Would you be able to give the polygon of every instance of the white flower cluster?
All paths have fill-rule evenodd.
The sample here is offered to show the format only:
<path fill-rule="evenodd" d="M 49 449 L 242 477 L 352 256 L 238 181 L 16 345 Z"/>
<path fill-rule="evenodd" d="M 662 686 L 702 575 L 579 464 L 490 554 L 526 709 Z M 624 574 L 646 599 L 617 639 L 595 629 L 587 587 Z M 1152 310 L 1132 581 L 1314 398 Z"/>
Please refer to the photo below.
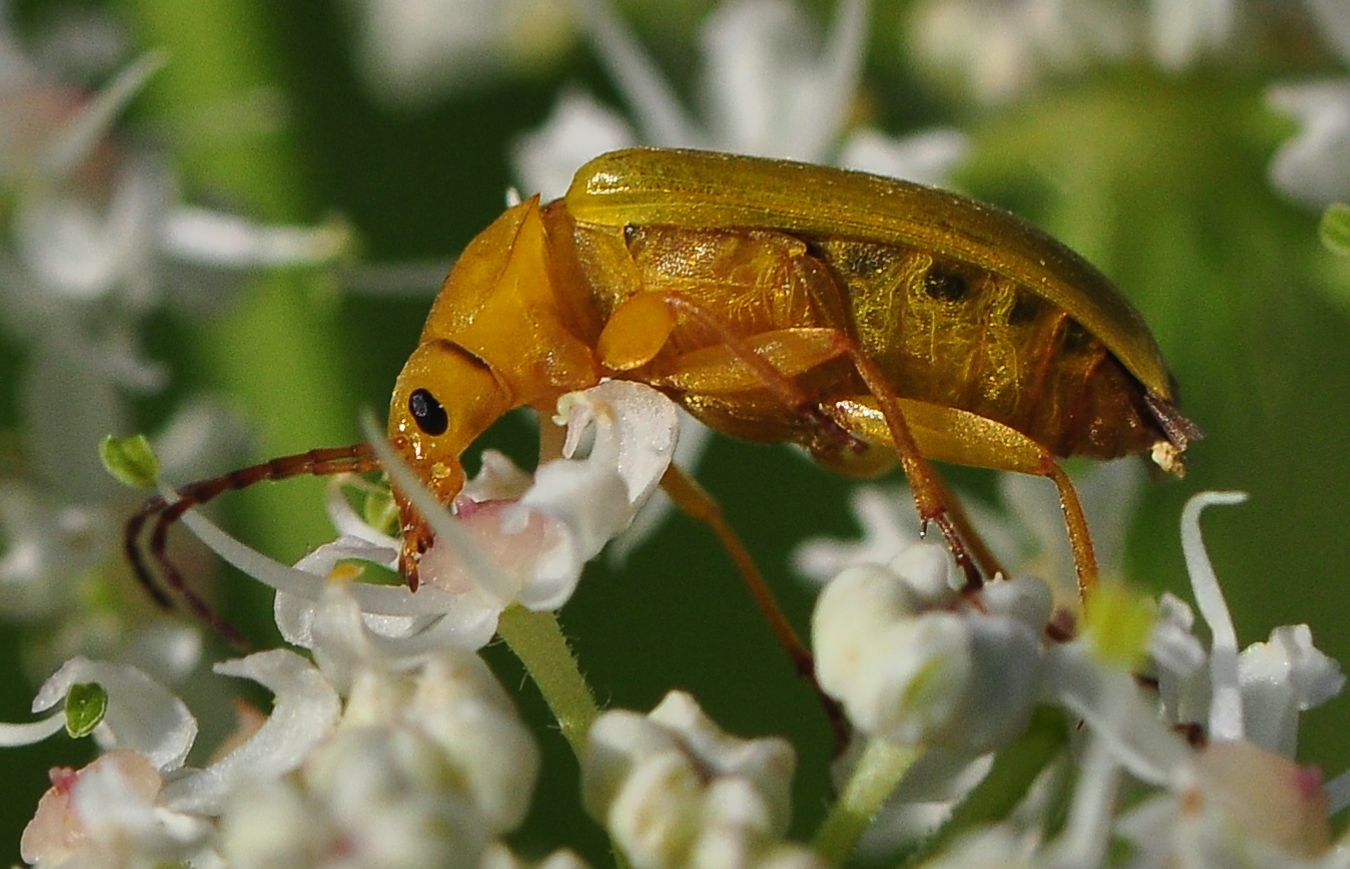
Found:
<path fill-rule="evenodd" d="M 80 771 L 58 770 L 23 839 L 23 858 L 39 867 L 126 867 L 178 862 L 207 867 L 510 867 L 521 865 L 503 839 L 520 825 L 530 806 L 540 759 L 536 741 L 477 652 L 499 629 L 535 677 L 582 761 L 582 803 L 634 869 L 806 869 L 843 863 L 878 810 L 883 818 L 924 805 L 921 824 L 898 825 L 909 845 L 936 832 L 936 865 L 982 865 L 995 854 L 1001 864 L 1144 867 L 1289 864 L 1338 866 L 1326 822 L 1330 810 L 1350 800 L 1334 782 L 1332 804 L 1317 772 L 1290 760 L 1297 714 L 1337 694 L 1345 680 L 1302 627 L 1286 628 L 1240 653 L 1199 538 L 1199 511 L 1232 496 L 1199 495 L 1185 511 L 1182 530 L 1197 601 L 1214 638 L 1207 646 L 1192 633 L 1190 610 L 1170 596 L 1156 609 L 1109 584 L 1096 591 L 1078 640 L 1057 643 L 1046 636 L 1054 605 L 1048 586 L 1031 578 L 994 581 L 978 592 L 954 592 L 951 556 L 936 544 L 912 543 L 884 565 L 861 563 L 843 569 L 823 590 L 812 622 L 818 679 L 867 743 L 812 848 L 788 840 L 795 751 L 781 738 L 737 739 L 718 728 L 687 693 L 673 692 L 648 715 L 623 710 L 563 712 L 546 669 L 575 668 L 569 656 L 545 662 L 521 643 L 514 613 L 554 611 L 568 600 L 584 563 L 627 524 L 668 467 L 678 423 L 671 402 L 639 383 L 610 382 L 560 401 L 559 422 L 568 424 L 564 455 L 527 475 L 494 456 L 458 502 L 459 517 L 434 504 L 422 504 L 446 552 L 423 562 L 425 585 L 418 591 L 352 582 L 353 559 L 392 565 L 397 551 L 334 498 L 334 519 L 344 535 L 290 569 L 244 549 L 196 516 L 192 525 L 223 555 L 277 588 L 277 622 L 288 640 L 313 656 L 276 648 L 217 666 L 218 673 L 259 683 L 275 696 L 270 714 L 246 714 L 238 735 L 200 767 L 189 764 L 197 723 L 180 699 L 134 668 L 75 659 L 47 681 L 33 707 L 47 711 L 92 682 L 108 696 L 93 734 L 106 753 Z M 999 826 L 955 824 L 963 809 L 1009 781 L 1001 759 L 1047 737 L 1040 707 L 1059 711 L 1044 761 L 1004 794 Z M 37 724 L 0 729 L 0 742 L 30 743 L 80 716 L 66 709 Z M 579 859 L 564 849 L 547 858 L 549 867 L 576 867 Z M 1146 660 L 1157 688 L 1142 685 L 1136 673 Z M 1116 838 L 1131 844 L 1126 858 L 1109 857 Z M 1127 785 L 1144 794 L 1119 810 Z M 1199 728 L 1207 738 L 1194 744 L 1184 735 Z"/>
<path fill-rule="evenodd" d="M 1045 817 L 1034 812 L 1018 819 L 1023 838 L 1013 849 L 1033 865 L 1103 865 L 1111 835 L 1120 836 L 1136 849 L 1124 866 L 1207 865 L 1287 865 L 1290 859 L 1341 860 L 1329 850 L 1328 812 L 1349 802 L 1333 782 L 1334 807 L 1316 770 L 1294 764 L 1297 715 L 1337 695 L 1345 683 L 1338 666 L 1314 647 L 1306 625 L 1276 628 L 1269 641 L 1238 651 L 1235 634 L 1200 540 L 1198 517 L 1205 505 L 1241 499 L 1220 493 L 1196 496 L 1183 514 L 1182 532 L 1195 594 L 1214 638 L 1208 648 L 1192 633 L 1193 613 L 1181 600 L 1166 594 L 1156 609 L 1122 596 L 1123 588 L 1104 586 L 1090 598 L 1085 631 L 1073 642 L 1053 643 L 1044 638 L 1052 607 L 1050 590 L 1035 578 L 992 582 L 975 594 L 953 592 L 950 556 L 938 545 L 912 542 L 887 564 L 859 563 L 842 571 L 823 589 L 812 624 L 820 686 L 839 700 L 862 736 L 939 755 L 938 763 L 914 763 L 917 781 L 902 782 L 900 793 L 957 787 L 952 805 L 967 797 L 988 768 L 979 755 L 1013 744 L 1024 733 L 1034 705 L 1058 707 L 1085 724 L 1078 782 L 1067 828 L 1057 837 L 1041 842 Z M 1157 793 L 1121 815 L 1114 814 L 1126 773 Z M 927 812 L 918 824 L 895 821 L 898 834 L 915 838 L 946 823 L 950 812 Z M 1141 688 L 1133 669 L 1144 660 L 1155 674 L 1156 692 Z M 875 540 L 832 551 L 876 552 Z M 1204 733 L 1199 749 L 1187 742 L 1184 732 Z M 810 550 L 818 561 L 832 550 L 817 542 Z M 865 752 L 852 775 L 864 774 L 871 755 Z M 868 524 L 887 529 L 875 510 Z"/>
<path fill-rule="evenodd" d="M 344 582 L 343 560 L 360 559 L 391 567 L 398 545 L 358 520 L 342 497 L 332 498 L 335 523 L 345 534 L 290 568 L 268 561 L 194 515 L 185 520 L 225 556 L 277 588 L 276 620 L 286 640 L 313 653 L 313 663 L 290 650 L 274 649 L 216 666 L 217 673 L 257 681 L 276 696 L 270 715 L 243 722 L 238 744 L 201 769 L 185 766 L 198 726 L 183 702 L 135 668 L 76 659 L 64 666 L 40 691 L 33 710 L 51 709 L 76 685 L 96 683 L 109 695 L 108 707 L 93 735 L 108 753 L 80 771 L 60 771 L 23 838 L 23 858 L 36 866 L 135 866 L 166 862 L 245 867 L 514 865 L 500 838 L 519 825 L 529 807 L 539 762 L 538 750 L 506 693 L 475 652 L 495 635 L 499 616 L 508 605 L 554 610 L 569 598 L 585 563 L 625 525 L 659 481 L 674 450 L 676 419 L 673 404 L 645 386 L 613 382 L 561 400 L 558 419 L 569 426 L 562 459 L 543 465 L 532 478 L 493 455 L 460 499 L 460 520 L 435 503 L 424 506 L 441 536 L 423 563 L 422 590 Z M 0 734 L 0 741 L 19 744 L 47 736 L 55 727 L 25 725 Z"/>
<path fill-rule="evenodd" d="M 589 732 L 584 771 L 582 800 L 591 815 L 602 820 L 614 841 L 637 869 L 730 869 L 734 867 L 812 869 L 826 865 L 808 848 L 783 842 L 791 815 L 790 788 L 796 758 L 790 743 L 773 737 L 744 741 L 728 735 L 709 719 L 690 695 L 675 690 L 646 716 L 626 711 L 609 711 L 599 718 Z"/>
<path fill-rule="evenodd" d="M 908 34 L 920 62 L 980 102 L 1001 103 L 1028 93 L 1040 80 L 1140 54 L 1168 70 L 1178 70 L 1225 49 L 1238 28 L 1241 5 L 1233 0 L 1156 0 L 1147 4 L 1125 0 L 926 0 L 915 5 Z"/>
<path fill-rule="evenodd" d="M 130 429 L 132 397 L 157 392 L 169 381 L 166 367 L 148 358 L 139 343 L 145 318 L 162 309 L 198 315 L 219 311 L 248 273 L 262 268 L 331 262 L 348 243 L 342 228 L 266 227 L 180 202 L 174 173 L 157 152 L 113 131 L 118 117 L 165 60 L 153 52 L 125 65 L 96 93 L 68 83 L 58 71 L 29 57 L 0 9 L 0 267 L 0 327 L 24 359 L 14 389 L 20 460 L 0 478 L 0 615 L 46 628 L 28 663 L 43 672 L 77 651 L 135 661 L 172 681 L 193 668 L 196 634 L 139 612 L 90 610 L 87 599 L 141 601 L 136 595 L 90 593 L 108 562 L 120 559 L 118 525 L 132 501 L 99 467 L 97 446 L 108 433 Z M 242 456 L 246 427 L 216 403 L 194 397 L 182 403 L 154 440 L 167 473 L 188 479 L 218 472 Z M 114 29 L 97 19 L 52 37 L 72 44 L 46 46 L 48 56 L 108 59 L 122 53 Z"/>

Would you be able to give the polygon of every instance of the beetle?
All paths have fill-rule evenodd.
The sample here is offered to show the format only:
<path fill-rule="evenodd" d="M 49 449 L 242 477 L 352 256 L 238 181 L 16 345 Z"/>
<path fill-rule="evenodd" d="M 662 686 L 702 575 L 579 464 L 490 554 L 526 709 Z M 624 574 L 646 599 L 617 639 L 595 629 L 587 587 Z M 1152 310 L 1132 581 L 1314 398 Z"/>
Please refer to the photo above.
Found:
<path fill-rule="evenodd" d="M 1142 317 L 1102 273 L 1061 243 L 1009 213 L 950 192 L 889 178 L 799 163 L 691 150 L 629 149 L 602 155 L 581 167 L 564 197 L 544 205 L 537 195 L 508 209 L 465 248 L 433 304 L 419 342 L 395 382 L 387 427 L 391 443 L 441 503 L 451 504 L 465 481 L 460 455 L 494 422 L 514 407 L 533 406 L 546 422 L 559 396 L 615 377 L 641 381 L 661 391 L 716 430 L 751 441 L 796 443 L 826 467 L 857 477 L 875 476 L 899 462 L 910 481 L 922 523 L 936 523 L 972 583 L 995 569 L 929 463 L 933 460 L 1046 476 L 1057 485 L 1083 594 L 1095 580 L 1096 564 L 1081 507 L 1058 457 L 1105 459 L 1144 452 L 1169 473 L 1183 473 L 1182 452 L 1202 433 L 1176 409 L 1176 386 Z M 186 507 L 255 480 L 376 467 L 370 449 L 359 446 L 290 457 L 184 490 L 182 502 L 145 508 L 128 526 L 128 550 L 148 585 L 134 542 L 146 517 L 159 513 L 151 548 L 166 574 L 172 569 L 162 557 L 164 530 Z M 714 527 L 763 602 L 764 584 L 710 498 L 675 470 L 662 481 L 678 505 Z M 397 490 L 403 536 L 401 570 L 415 589 L 419 559 L 433 542 L 428 524 Z M 771 613 L 781 640 L 787 623 Z M 541 454 L 555 451 L 545 430 Z"/>

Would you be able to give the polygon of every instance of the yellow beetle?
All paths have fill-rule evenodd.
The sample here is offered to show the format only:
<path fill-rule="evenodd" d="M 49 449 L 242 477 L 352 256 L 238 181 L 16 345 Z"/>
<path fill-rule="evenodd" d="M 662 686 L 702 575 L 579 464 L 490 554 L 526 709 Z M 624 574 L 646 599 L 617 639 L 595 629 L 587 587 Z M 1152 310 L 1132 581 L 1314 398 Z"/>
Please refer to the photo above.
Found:
<path fill-rule="evenodd" d="M 1182 474 L 1181 453 L 1201 432 L 1176 410 L 1172 379 L 1140 315 L 1101 273 L 1059 242 L 1010 214 L 952 193 L 906 182 L 820 166 L 697 151 L 637 149 L 604 154 L 579 169 L 566 196 L 544 206 L 537 196 L 509 209 L 467 246 L 445 283 L 393 391 L 388 430 L 392 443 L 441 503 L 451 503 L 465 482 L 460 455 L 496 420 L 515 407 L 536 407 L 545 426 L 558 397 L 612 377 L 642 381 L 665 393 L 714 429 L 753 441 L 798 443 L 829 468 L 855 476 L 876 475 L 899 461 L 910 481 L 922 521 L 936 523 L 973 582 L 996 569 L 928 463 L 935 460 L 1048 476 L 1058 487 L 1083 591 L 1096 578 L 1095 558 L 1076 494 L 1055 457 L 1108 458 L 1146 452 L 1166 471 Z M 284 458 L 185 488 L 174 506 L 154 499 L 127 524 L 127 548 L 142 580 L 155 590 L 135 542 L 146 519 L 158 515 L 150 547 L 166 579 L 199 614 L 210 616 L 163 556 L 166 528 L 190 506 L 261 479 L 374 468 L 378 463 L 367 446 L 360 445 Z M 674 470 L 662 482 L 682 507 L 717 530 L 801 669 L 810 662 L 743 549 L 709 498 Z M 419 557 L 432 544 L 430 529 L 410 504 L 399 497 L 404 538 L 401 568 L 415 588 Z M 556 440 L 543 431 L 541 455 L 556 451 Z"/>
<path fill-rule="evenodd" d="M 798 443 L 831 469 L 857 476 L 875 475 L 900 461 L 910 480 L 922 519 L 941 526 L 959 559 L 970 564 L 928 459 L 1049 476 L 1058 484 L 1084 589 L 1097 570 L 1077 499 L 1055 456 L 1109 458 L 1146 451 L 1167 471 L 1182 473 L 1181 453 L 1200 432 L 1175 409 L 1173 381 L 1140 315 L 1100 272 L 1063 245 L 1012 215 L 946 191 L 840 169 L 707 152 L 637 148 L 606 154 L 581 167 L 565 197 L 544 206 L 534 197 L 508 210 L 466 248 L 434 304 L 417 348 L 398 378 L 391 403 L 389 438 L 442 502 L 450 503 L 464 482 L 459 455 L 493 422 L 513 407 L 533 405 L 546 419 L 559 395 L 614 377 L 643 381 L 667 394 L 712 428 L 753 441 Z M 417 557 L 430 541 L 425 524 L 404 503 L 404 572 L 415 577 Z"/>

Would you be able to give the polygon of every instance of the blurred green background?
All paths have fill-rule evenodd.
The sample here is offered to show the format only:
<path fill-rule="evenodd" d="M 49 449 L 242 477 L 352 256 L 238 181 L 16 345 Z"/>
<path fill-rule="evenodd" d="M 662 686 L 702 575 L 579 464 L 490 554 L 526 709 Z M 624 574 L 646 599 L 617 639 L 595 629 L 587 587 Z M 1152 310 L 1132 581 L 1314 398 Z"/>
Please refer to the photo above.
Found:
<path fill-rule="evenodd" d="M 1149 485 L 1129 539 L 1128 574 L 1135 583 L 1188 595 L 1176 526 L 1184 499 L 1202 489 L 1246 489 L 1250 503 L 1206 514 L 1206 541 L 1244 643 L 1260 640 L 1276 625 L 1307 622 L 1323 651 L 1350 661 L 1350 615 L 1340 573 L 1350 561 L 1350 454 L 1350 270 L 1317 242 L 1317 213 L 1282 202 L 1265 179 L 1269 157 L 1295 127 L 1267 109 L 1262 91 L 1274 81 L 1344 73 L 1299 22 L 1264 33 L 1260 44 L 1168 73 L 1143 60 L 1114 62 L 1047 82 L 1024 98 L 994 107 L 976 105 L 915 74 L 901 34 L 910 4 L 881 1 L 875 8 L 866 78 L 855 112 L 893 135 L 947 123 L 971 135 L 974 148 L 953 178 L 963 189 L 1026 215 L 1097 263 L 1143 311 L 1182 387 L 1182 407 L 1209 435 L 1190 452 L 1188 478 Z M 265 221 L 310 223 L 339 213 L 357 230 L 369 262 L 446 261 L 500 212 L 511 177 L 506 146 L 546 118 L 563 83 L 579 83 L 617 106 L 614 88 L 581 40 L 529 71 L 499 77 L 415 110 L 381 107 L 354 75 L 349 8 L 333 2 L 124 0 L 106 4 L 139 48 L 166 46 L 171 60 L 133 107 L 129 129 L 169 145 L 191 201 L 222 203 Z M 561 617 L 601 701 L 647 710 L 672 686 L 692 690 L 716 720 L 739 735 L 788 734 L 800 750 L 796 829 L 811 830 L 825 807 L 830 736 L 808 688 L 794 678 L 722 552 L 704 530 L 677 516 L 621 570 L 596 563 Z M 417 338 L 431 296 L 383 297 L 344 291 L 331 273 L 315 272 L 260 279 L 223 316 L 206 323 L 158 314 L 143 339 L 175 376 L 167 393 L 140 402 L 138 425 L 151 431 L 178 399 L 202 391 L 229 396 L 257 427 L 256 459 L 356 440 L 356 416 L 365 407 L 383 415 L 392 381 Z M 790 548 L 808 536 L 856 533 L 845 502 L 851 486 L 782 449 L 717 439 L 697 475 L 722 502 L 800 625 L 806 624 L 812 595 L 786 565 Z M 573 761 L 506 653 L 488 653 L 535 720 L 549 750 L 544 787 L 523 841 L 543 849 L 569 843 L 596 858 L 604 853 L 597 831 L 578 814 Z M 299 481 L 231 497 L 224 511 L 239 534 L 279 558 L 292 559 L 331 537 L 315 483 Z M 290 121 L 275 135 L 231 144 L 162 134 L 244 89 L 266 83 L 285 95 Z M 697 54 L 695 28 L 712 3 L 652 2 L 622 6 L 658 63 L 680 87 Z M 4 755 L 9 794 L 0 809 L 0 854 L 11 860 L 51 763 L 79 763 L 81 749 L 60 743 Z M 1350 701 L 1342 697 L 1307 717 L 1299 756 L 1335 775 L 1350 764 L 1350 745 L 1343 737 Z M 269 597 L 237 575 L 224 580 L 228 617 L 265 637 Z M 488 440 L 527 464 L 533 437 L 525 421 L 511 417 Z M 0 686 L 5 720 L 23 720 L 34 686 L 16 674 Z M 33 0 L 14 7 L 23 33 L 41 29 L 58 4 Z M 23 347 L 6 337 L 0 345 L 0 383 L 24 362 Z M 992 497 L 989 475 L 956 470 L 956 485 Z M 13 661 L 24 635 L 5 631 L 0 645 Z M 829 3 L 809 7 L 827 21 Z"/>

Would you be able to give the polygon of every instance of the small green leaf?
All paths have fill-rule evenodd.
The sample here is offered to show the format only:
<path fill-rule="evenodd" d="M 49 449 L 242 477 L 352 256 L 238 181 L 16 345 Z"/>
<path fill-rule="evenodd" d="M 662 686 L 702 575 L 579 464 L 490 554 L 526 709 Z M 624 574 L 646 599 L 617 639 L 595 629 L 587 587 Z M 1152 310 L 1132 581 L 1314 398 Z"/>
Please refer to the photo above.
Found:
<path fill-rule="evenodd" d="M 125 438 L 117 438 L 109 434 L 99 446 L 100 457 L 105 467 L 111 475 L 124 484 L 138 488 L 154 487 L 160 473 L 158 461 L 145 436 L 138 434 Z"/>
<path fill-rule="evenodd" d="M 1326 208 L 1319 225 L 1319 235 L 1324 245 L 1333 252 L 1343 256 L 1350 255 L 1350 204 L 1342 203 L 1334 203 Z"/>
<path fill-rule="evenodd" d="M 105 690 L 96 683 L 75 683 L 69 690 L 66 696 L 64 707 L 66 719 L 66 730 L 71 737 L 80 738 L 89 735 L 103 719 L 107 710 L 108 696 Z"/>

